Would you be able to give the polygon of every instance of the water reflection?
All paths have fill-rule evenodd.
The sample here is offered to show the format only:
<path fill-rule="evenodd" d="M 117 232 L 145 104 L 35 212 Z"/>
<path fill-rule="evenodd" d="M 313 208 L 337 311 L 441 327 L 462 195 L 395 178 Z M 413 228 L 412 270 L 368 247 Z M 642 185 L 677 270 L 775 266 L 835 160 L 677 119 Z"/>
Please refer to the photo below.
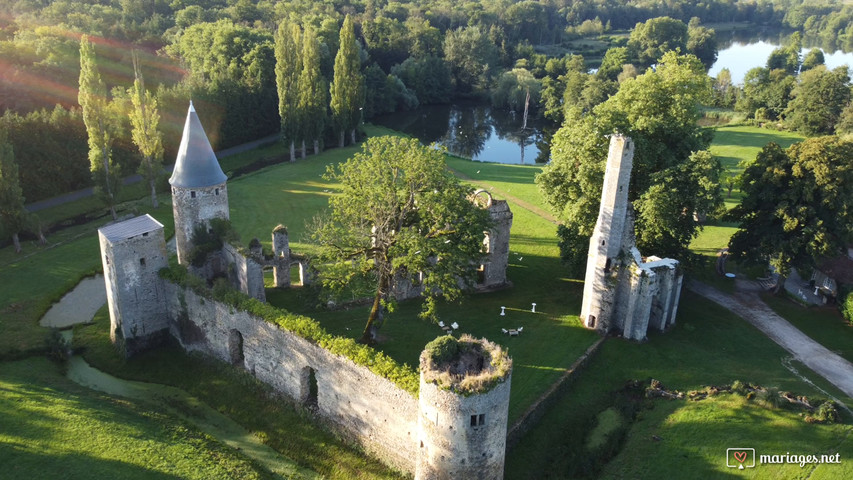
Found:
<path fill-rule="evenodd" d="M 486 105 L 478 104 L 427 105 L 410 112 L 399 112 L 374 119 L 375 123 L 412 135 L 425 143 L 438 143 L 447 147 L 449 151 L 457 155 L 479 161 L 516 164 L 523 163 L 533 164 L 536 160 L 540 150 L 537 146 L 542 140 L 541 124 L 531 116 L 527 123 L 527 128 L 522 128 L 524 122 L 523 115 L 512 112 L 495 110 Z"/>

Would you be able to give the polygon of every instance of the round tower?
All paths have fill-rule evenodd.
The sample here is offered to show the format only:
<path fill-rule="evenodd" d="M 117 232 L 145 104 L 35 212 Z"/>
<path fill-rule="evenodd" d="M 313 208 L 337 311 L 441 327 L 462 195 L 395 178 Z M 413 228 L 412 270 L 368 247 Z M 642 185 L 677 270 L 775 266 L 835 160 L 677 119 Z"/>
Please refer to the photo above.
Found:
<path fill-rule="evenodd" d="M 227 178 L 220 166 L 191 101 L 173 173 L 169 181 L 172 188 L 172 193 L 176 243 L 179 263 L 186 265 L 189 261 L 189 255 L 193 247 L 192 241 L 194 229 L 203 224 L 207 229 L 212 218 L 229 219 L 229 209 L 226 182 Z"/>
<path fill-rule="evenodd" d="M 420 358 L 419 427 L 419 452 L 416 469 L 416 479 L 503 479 L 512 361 L 499 346 L 484 339 L 475 339 L 466 335 L 459 339 L 449 335 L 437 339 L 427 345 Z"/>

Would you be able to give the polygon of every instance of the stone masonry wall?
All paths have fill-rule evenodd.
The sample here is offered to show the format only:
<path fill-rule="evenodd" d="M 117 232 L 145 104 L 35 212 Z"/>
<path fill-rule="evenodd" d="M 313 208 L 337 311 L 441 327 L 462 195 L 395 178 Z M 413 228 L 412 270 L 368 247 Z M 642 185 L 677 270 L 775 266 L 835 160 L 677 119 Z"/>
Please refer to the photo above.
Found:
<path fill-rule="evenodd" d="M 422 372 L 420 386 L 420 454 L 418 461 L 416 478 L 443 480 L 468 479 L 499 480 L 503 478 L 507 435 L 508 409 L 512 373 L 502 382 L 486 393 L 468 396 L 459 395 L 425 381 Z"/>
<path fill-rule="evenodd" d="M 164 283 L 159 276 L 159 270 L 167 266 L 168 259 L 162 227 L 158 230 L 114 243 L 99 235 L 111 321 L 110 336 L 114 343 L 121 340 L 126 355 L 130 355 L 158 344 L 164 331 L 169 327 L 164 310 L 166 294 Z"/>
<path fill-rule="evenodd" d="M 418 401 L 405 391 L 371 371 L 264 320 L 209 299 L 205 299 L 192 292 L 165 281 L 168 294 L 168 310 L 173 322 L 173 334 L 187 350 L 199 351 L 243 367 L 257 378 L 293 400 L 315 406 L 320 417 L 346 437 L 360 444 L 365 450 L 401 471 L 414 473 L 417 455 Z"/>
<path fill-rule="evenodd" d="M 237 248 L 229 244 L 224 244 L 221 252 L 223 263 L 223 267 L 226 271 L 227 276 L 232 285 L 241 292 L 249 296 L 264 302 L 266 301 L 264 283 L 264 277 L 263 266 L 251 256 L 247 256 L 239 252 Z"/>
<path fill-rule="evenodd" d="M 188 264 L 187 257 L 192 248 L 193 229 L 198 225 L 203 224 L 207 225 L 210 219 L 215 218 L 230 219 L 226 183 L 210 186 L 212 187 L 192 188 L 172 187 L 173 214 L 174 214 L 176 244 L 179 262 L 184 265 Z"/>

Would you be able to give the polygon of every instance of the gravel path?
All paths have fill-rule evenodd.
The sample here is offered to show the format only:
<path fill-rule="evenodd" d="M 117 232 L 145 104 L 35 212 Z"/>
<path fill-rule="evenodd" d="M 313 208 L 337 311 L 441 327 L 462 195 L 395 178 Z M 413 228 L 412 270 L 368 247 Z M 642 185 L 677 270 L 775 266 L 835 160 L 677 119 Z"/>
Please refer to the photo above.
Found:
<path fill-rule="evenodd" d="M 853 399 L 853 364 L 829 350 L 800 331 L 773 311 L 759 298 L 756 286 L 750 282 L 737 281 L 738 292 L 733 295 L 724 293 L 699 281 L 691 280 L 687 284 L 688 289 L 713 301 L 746 320 L 760 330 L 772 340 L 791 353 L 795 359 L 801 362 L 830 382 Z"/>
<path fill-rule="evenodd" d="M 60 301 L 54 304 L 40 320 L 40 325 L 45 327 L 64 328 L 79 323 L 90 322 L 96 313 L 107 301 L 105 284 L 103 275 L 98 274 L 94 277 L 85 278 L 72 290 L 65 295 Z"/>

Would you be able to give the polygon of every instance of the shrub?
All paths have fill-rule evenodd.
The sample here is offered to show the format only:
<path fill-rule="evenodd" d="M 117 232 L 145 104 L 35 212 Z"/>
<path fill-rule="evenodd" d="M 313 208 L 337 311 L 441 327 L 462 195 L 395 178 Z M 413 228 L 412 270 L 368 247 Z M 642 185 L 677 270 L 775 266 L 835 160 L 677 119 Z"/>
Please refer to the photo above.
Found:
<path fill-rule="evenodd" d="M 425 345 L 425 352 L 426 354 L 434 364 L 439 365 L 446 364 L 459 353 L 459 343 L 457 339 L 451 335 L 448 335 L 439 337 Z"/>
<path fill-rule="evenodd" d="M 848 288 L 844 295 L 839 299 L 840 309 L 843 316 L 849 323 L 853 324 L 853 290 Z"/>
<path fill-rule="evenodd" d="M 770 387 L 758 391 L 755 398 L 766 407 L 769 408 L 779 408 L 783 403 L 785 401 L 780 391 L 777 387 Z"/>
<path fill-rule="evenodd" d="M 819 406 L 816 411 L 814 416 L 819 422 L 824 423 L 834 423 L 838 422 L 840 418 L 835 403 L 832 401 L 826 401 Z"/>

